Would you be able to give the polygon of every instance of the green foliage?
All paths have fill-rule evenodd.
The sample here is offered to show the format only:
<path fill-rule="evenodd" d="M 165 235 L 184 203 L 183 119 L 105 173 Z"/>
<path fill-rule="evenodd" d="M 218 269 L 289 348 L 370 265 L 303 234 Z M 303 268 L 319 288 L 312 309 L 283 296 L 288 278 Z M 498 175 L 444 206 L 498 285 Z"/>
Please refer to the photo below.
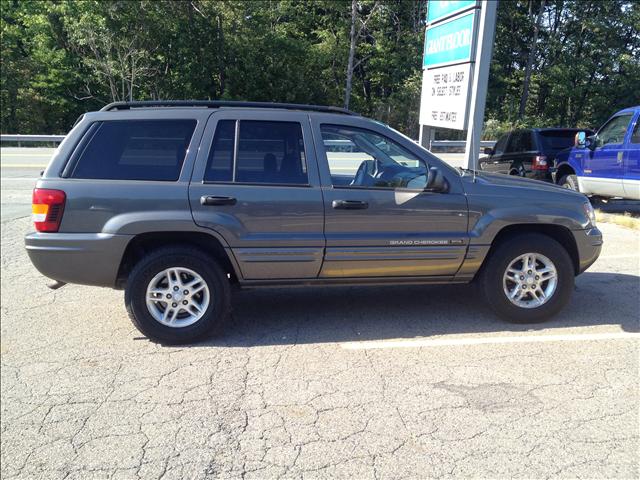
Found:
<path fill-rule="evenodd" d="M 262 1 L 168 0 L 84 0 L 34 1 L 1 0 L 1 129 L 8 133 L 66 133 L 79 114 L 115 100 L 174 99 L 230 99 L 343 105 L 350 43 L 351 0 L 266 0 Z M 640 103 L 640 3 L 622 0 L 548 0 L 545 5 L 524 116 L 519 119 L 518 110 L 522 93 L 525 67 L 532 47 L 533 31 L 541 0 L 500 1 L 484 138 L 490 138 L 516 125 L 547 126 L 596 126 L 618 108 Z M 357 0 L 357 36 L 350 103 L 352 109 L 387 123 L 413 137 L 417 137 L 426 0 Z M 440 132 L 439 138 L 460 136 L 460 132 Z"/>
<path fill-rule="evenodd" d="M 597 127 L 618 109 L 640 104 L 640 2 L 625 0 L 563 0 L 547 1 L 544 7 L 538 44 L 534 58 L 530 92 L 524 117 L 518 119 L 518 109 L 521 98 L 524 70 L 531 49 L 535 17 L 540 7 L 540 0 L 500 1 L 487 105 L 487 115 L 494 129 L 499 123 L 501 131 L 517 125 Z"/>

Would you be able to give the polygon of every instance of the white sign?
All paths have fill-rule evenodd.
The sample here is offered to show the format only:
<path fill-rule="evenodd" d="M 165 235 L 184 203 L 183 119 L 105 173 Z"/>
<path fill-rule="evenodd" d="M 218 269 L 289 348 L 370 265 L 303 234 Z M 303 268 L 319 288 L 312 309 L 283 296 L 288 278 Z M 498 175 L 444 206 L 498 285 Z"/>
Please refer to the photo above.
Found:
<path fill-rule="evenodd" d="M 461 130 L 465 130 L 467 126 L 468 94 L 473 63 L 464 64 L 423 70 L 422 92 L 419 124 Z"/>

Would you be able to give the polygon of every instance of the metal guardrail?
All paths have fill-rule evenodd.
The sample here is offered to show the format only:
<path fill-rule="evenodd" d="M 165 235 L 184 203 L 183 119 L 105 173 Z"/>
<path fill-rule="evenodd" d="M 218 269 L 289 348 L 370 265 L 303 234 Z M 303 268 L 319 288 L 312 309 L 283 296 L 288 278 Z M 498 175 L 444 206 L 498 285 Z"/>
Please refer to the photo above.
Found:
<path fill-rule="evenodd" d="M 462 140 L 454 140 L 456 141 L 448 140 L 436 140 L 431 142 L 431 147 L 441 148 L 448 147 L 466 147 L 466 141 Z M 490 147 L 494 147 L 497 142 L 493 140 L 487 141 L 480 141 L 480 148 Z"/>
<path fill-rule="evenodd" d="M 22 143 L 33 143 L 37 142 L 54 143 L 60 143 L 65 137 L 65 135 L 31 135 L 9 134 L 2 134 L 0 137 L 0 142 L 18 142 L 18 147 L 22 147 Z M 436 140 L 431 142 L 431 149 L 464 148 L 467 143 L 463 140 Z M 495 145 L 496 141 L 481 141 L 480 144 L 481 148 L 492 147 Z"/>
<path fill-rule="evenodd" d="M 9 134 L 2 134 L 0 137 L 0 142 L 13 142 L 18 144 L 18 147 L 22 147 L 22 143 L 58 143 L 62 142 L 66 135 L 31 135 Z"/>

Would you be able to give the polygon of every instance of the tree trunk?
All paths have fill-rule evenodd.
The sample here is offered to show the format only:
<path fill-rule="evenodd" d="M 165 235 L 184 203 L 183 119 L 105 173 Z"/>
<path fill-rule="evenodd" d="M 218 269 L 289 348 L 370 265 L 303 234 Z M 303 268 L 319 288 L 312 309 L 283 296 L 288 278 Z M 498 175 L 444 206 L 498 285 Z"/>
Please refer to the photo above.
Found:
<path fill-rule="evenodd" d="M 522 119 L 525 114 L 529 91 L 531 72 L 537 48 L 537 43 L 540 26 L 545 6 L 546 0 L 541 0 L 540 9 L 537 16 L 534 28 L 533 41 L 526 65 L 523 90 L 519 107 L 518 118 Z"/>
<path fill-rule="evenodd" d="M 350 45 L 346 77 L 346 84 L 344 102 L 344 108 L 347 109 L 349 108 L 352 85 L 353 69 L 357 37 L 356 29 L 357 15 L 357 0 L 352 0 L 351 11 Z"/>
<path fill-rule="evenodd" d="M 219 85 L 219 94 L 218 98 L 223 98 L 225 91 L 226 72 L 225 71 L 225 59 L 224 55 L 225 49 L 225 43 L 223 27 L 223 19 L 222 14 L 218 14 L 217 17 L 218 46 L 217 57 L 218 63 Z"/>

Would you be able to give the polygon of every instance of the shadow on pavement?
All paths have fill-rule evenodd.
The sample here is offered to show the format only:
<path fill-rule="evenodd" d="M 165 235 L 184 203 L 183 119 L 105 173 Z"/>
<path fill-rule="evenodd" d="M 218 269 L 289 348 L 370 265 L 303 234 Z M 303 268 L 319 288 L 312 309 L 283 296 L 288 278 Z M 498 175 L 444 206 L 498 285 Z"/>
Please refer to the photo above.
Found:
<path fill-rule="evenodd" d="M 595 208 L 600 210 L 605 213 L 620 214 L 627 213 L 634 217 L 640 217 L 640 201 L 631 200 L 615 199 L 605 201 L 595 198 L 589 199 Z"/>
<path fill-rule="evenodd" d="M 226 328 L 223 337 L 195 344 L 201 346 L 249 347 L 255 346 L 304 344 L 427 337 L 452 334 L 505 332 L 522 332 L 599 325 L 620 325 L 625 332 L 640 332 L 638 306 L 640 295 L 640 276 L 609 273 L 587 272 L 576 278 L 576 287 L 570 303 L 558 316 L 542 324 L 517 325 L 500 320 L 485 305 L 472 285 L 303 288 L 249 290 L 235 292 L 233 300 L 233 319 Z"/>

